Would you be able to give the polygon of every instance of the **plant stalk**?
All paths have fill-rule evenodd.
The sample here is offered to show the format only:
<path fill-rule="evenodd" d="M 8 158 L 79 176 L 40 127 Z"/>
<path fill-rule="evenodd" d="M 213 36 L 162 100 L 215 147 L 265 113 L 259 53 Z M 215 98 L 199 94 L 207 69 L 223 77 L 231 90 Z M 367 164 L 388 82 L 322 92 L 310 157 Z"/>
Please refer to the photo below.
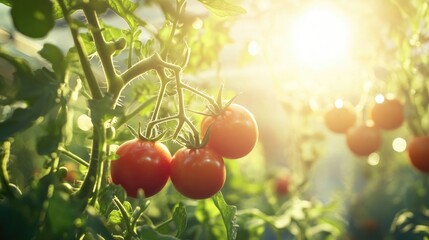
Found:
<path fill-rule="evenodd" d="M 112 56 L 113 52 L 109 51 L 107 47 L 106 42 L 102 34 L 96 11 L 89 7 L 84 7 L 83 11 L 90 25 L 90 30 L 93 37 L 94 43 L 102 65 L 106 79 L 107 85 L 107 91 L 113 95 L 116 100 L 124 84 L 121 78 L 117 74 L 115 68 L 113 64 Z"/>
<path fill-rule="evenodd" d="M 15 198 L 12 190 L 10 187 L 9 177 L 7 169 L 7 164 L 9 160 L 10 154 L 11 143 L 9 140 L 5 140 L 2 145 L 3 151 L 3 156 L 1 156 L 0 161 L 0 168 L 1 166 L 0 173 L 0 180 L 2 188 L 7 197 Z"/>
<path fill-rule="evenodd" d="M 72 20 L 64 3 L 63 0 L 59 0 L 58 2 L 63 13 L 65 21 L 68 23 L 70 29 L 74 44 L 78 53 L 79 59 L 87 81 L 89 87 L 91 92 L 92 97 L 95 99 L 101 99 L 103 96 L 90 64 L 88 60 L 88 55 L 84 47 L 77 28 L 72 26 Z"/>
<path fill-rule="evenodd" d="M 76 193 L 76 197 L 82 199 L 87 199 L 91 198 L 96 190 L 95 189 L 100 167 L 101 148 L 103 141 L 101 130 L 101 124 L 94 124 L 93 131 L 93 138 L 91 155 L 88 168 L 88 171 L 80 188 Z"/>

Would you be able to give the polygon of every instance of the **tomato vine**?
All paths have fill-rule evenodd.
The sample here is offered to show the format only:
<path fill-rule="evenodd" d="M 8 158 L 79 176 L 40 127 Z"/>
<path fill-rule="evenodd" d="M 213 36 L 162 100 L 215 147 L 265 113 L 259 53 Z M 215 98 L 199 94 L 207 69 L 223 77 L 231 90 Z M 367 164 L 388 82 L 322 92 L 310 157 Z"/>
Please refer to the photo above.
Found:
<path fill-rule="evenodd" d="M 10 62 L 16 69 L 16 74 L 26 75 L 28 78 L 14 79 L 14 84 L 19 84 L 29 88 L 22 88 L 21 99 L 29 102 L 29 107 L 22 109 L 16 109 L 6 120 L 0 123 L 2 129 L 6 129 L 7 124 L 15 124 L 14 119 L 25 117 L 26 125 L 18 125 L 9 132 L 1 132 L 2 149 L 1 176 L 2 196 L 6 198 L 19 198 L 15 194 L 13 186 L 9 181 L 7 166 L 12 141 L 8 139 L 31 127 L 39 117 L 52 116 L 46 117 L 55 129 L 38 144 L 40 154 L 45 157 L 47 171 L 32 189 L 25 192 L 22 201 L 33 194 L 39 194 L 40 200 L 47 203 L 47 209 L 35 209 L 33 213 L 41 217 L 30 221 L 28 227 L 26 233 L 42 238 L 53 239 L 61 236 L 70 238 L 93 235 L 99 235 L 106 239 L 112 239 L 107 226 L 98 215 L 103 215 L 117 224 L 124 224 L 123 239 L 145 238 L 152 235 L 161 236 L 157 228 L 163 228 L 174 221 L 178 226 L 177 236 L 184 231 L 186 216 L 183 212 L 183 206 L 175 209 L 172 219 L 156 227 L 144 213 L 147 207 L 147 203 L 138 203 L 132 213 L 123 188 L 111 184 L 110 169 L 116 168 L 109 163 L 114 160 L 116 166 L 121 160 L 116 160 L 112 143 L 118 142 L 114 132 L 130 122 L 144 110 L 152 109 L 151 113 L 144 125 L 144 131 L 138 133 L 149 142 L 168 141 L 172 140 L 176 142 L 185 139 L 182 135 L 191 136 L 188 140 L 199 144 L 199 131 L 190 115 L 199 112 L 190 110 L 185 102 L 189 95 L 198 96 L 209 105 L 217 109 L 215 98 L 183 82 L 182 76 L 191 56 L 191 49 L 188 45 L 185 32 L 178 35 L 178 31 L 183 31 L 183 24 L 179 19 L 186 14 L 187 0 L 179 0 L 166 7 L 165 3 L 158 3 L 166 17 L 163 29 L 156 29 L 134 13 L 140 3 L 125 0 L 113 1 L 71 1 L 67 0 L 49 1 L 41 0 L 24 11 L 26 4 L 22 1 L 0 1 L 12 9 L 12 18 L 17 29 L 23 34 L 34 38 L 46 36 L 53 28 L 54 21 L 63 21 L 68 28 L 72 41 L 72 46 L 65 56 L 58 46 L 47 43 L 39 53 L 43 57 L 51 64 L 51 69 L 45 68 L 33 72 L 25 61 L 0 48 L 1 57 Z M 74 153 L 68 144 L 71 134 L 67 129 L 73 116 L 74 101 L 86 100 L 88 113 L 92 130 L 88 158 Z M 156 78 L 159 84 L 155 97 L 148 94 L 139 106 L 126 114 L 127 106 L 121 100 L 133 85 L 134 80 L 148 76 Z M 72 160 L 85 168 L 83 179 L 69 183 L 63 182 L 68 171 L 59 161 L 65 157 Z M 221 1 L 221 6 L 202 1 L 202 3 L 219 14 L 232 15 L 241 13 L 241 7 Z M 103 15 L 108 11 L 114 12 L 118 18 L 125 20 L 129 28 L 123 31 L 105 24 Z M 24 14 L 40 14 L 46 19 L 44 27 L 31 29 L 25 27 Z M 58 205 L 67 201 L 76 205 L 75 210 L 69 209 L 62 223 L 53 223 Z M 153 38 L 144 45 L 139 38 L 144 28 Z M 121 56 L 125 56 L 126 67 L 114 63 Z M 101 63 L 101 76 L 94 66 L 94 57 Z M 26 82 L 32 79 L 39 81 L 44 88 Z M 227 203 L 218 206 L 220 211 L 230 211 L 223 206 Z M 129 197 L 142 198 L 132 192 L 128 192 Z M 225 216 L 224 220 L 227 229 L 230 219 Z M 147 191 L 149 197 L 162 189 L 160 188 L 154 192 Z M 31 93 L 31 86 L 42 91 Z M 21 100 L 10 95 L 10 102 Z M 9 237 L 14 234 L 13 229 L 4 236 Z M 154 48 L 150 47 L 152 42 L 160 44 Z M 181 49 L 174 46 L 179 40 Z M 57 226 L 56 234 L 50 231 Z M 172 105 L 168 111 L 164 112 L 168 105 Z M 147 225 L 139 223 L 143 218 Z M 86 22 L 80 21 L 79 16 L 84 18 Z M 228 233 L 228 239 L 233 239 L 232 235 Z M 73 225 L 78 219 L 81 224 Z M 161 35 L 168 31 L 167 37 Z M 100 211 L 92 213 L 93 208 Z M 83 83 L 83 89 L 77 85 Z M 45 4 L 45 8 L 37 7 Z M 89 223 L 87 227 L 82 221 Z M 113 184 L 119 178 L 115 177 Z M 43 102 L 45 106 L 41 112 Z"/>

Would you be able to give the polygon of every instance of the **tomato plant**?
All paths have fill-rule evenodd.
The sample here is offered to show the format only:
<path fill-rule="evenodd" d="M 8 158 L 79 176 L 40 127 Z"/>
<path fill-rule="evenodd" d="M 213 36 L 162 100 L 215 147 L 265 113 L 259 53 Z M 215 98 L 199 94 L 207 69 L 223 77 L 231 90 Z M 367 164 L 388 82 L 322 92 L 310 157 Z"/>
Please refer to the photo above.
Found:
<path fill-rule="evenodd" d="M 156 0 L 145 1 L 135 0 L 0 0 L 0 239 L 162 239 L 252 240 L 309 239 L 420 239 L 428 237 L 429 184 L 426 172 L 426 141 L 411 140 L 407 147 L 405 139 L 429 135 L 428 44 L 429 8 L 426 0 L 334 1 L 303 1 Z M 374 95 L 388 92 L 396 96 L 372 107 Z M 366 157 L 358 161 L 339 148 L 343 136 L 353 154 Z M 326 112 L 324 106 L 339 95 L 349 103 L 338 102 Z M 403 163 L 408 159 L 423 175 Z M 372 118 L 374 128 L 360 124 Z M 331 132 L 345 134 L 340 136 L 326 134 L 325 127 Z M 285 179 L 279 171 L 290 172 Z M 138 134 L 131 128 L 140 125 Z"/>
<path fill-rule="evenodd" d="M 367 156 L 372 153 L 376 151 L 381 145 L 382 140 L 380 131 L 377 127 L 365 125 L 358 125 L 349 129 L 346 134 L 346 139 L 347 145 L 351 151 L 355 154 L 359 156 Z"/>
<path fill-rule="evenodd" d="M 226 171 L 223 159 L 217 152 L 206 147 L 206 148 L 193 149 L 185 148 L 179 149 L 174 155 L 171 164 L 171 181 L 177 191 L 187 197 L 194 199 L 200 199 L 209 198 L 221 190 L 225 182 L 226 176 Z"/>
<path fill-rule="evenodd" d="M 246 156 L 255 146 L 258 140 L 258 127 L 255 119 L 252 113 L 242 106 L 237 104 L 232 104 L 223 109 L 222 109 L 220 113 L 212 116 L 208 116 L 204 118 L 201 124 L 201 133 L 205 134 L 210 127 L 208 146 L 217 152 L 222 156 L 226 158 L 237 159 Z"/>
<path fill-rule="evenodd" d="M 412 165 L 418 170 L 422 172 L 427 173 L 429 172 L 429 137 L 425 136 L 417 136 L 412 139 L 409 143 L 408 149 L 408 153 L 409 159 Z"/>
<path fill-rule="evenodd" d="M 324 121 L 327 128 L 336 133 L 346 133 L 348 129 L 354 125 L 356 121 L 356 114 L 353 108 L 347 104 L 344 105 L 340 107 L 336 107 L 336 106 L 331 108 L 325 113 L 324 117 Z"/>
<path fill-rule="evenodd" d="M 371 111 L 371 117 L 374 122 L 376 126 L 382 129 L 389 130 L 395 129 L 401 126 L 404 121 L 404 113 L 403 104 L 397 99 L 386 99 L 380 103 L 376 103 L 373 107 Z"/>
<path fill-rule="evenodd" d="M 246 11 L 238 5 L 224 1 L 198 1 L 204 8 L 202 15 L 186 11 L 187 1 L 154 1 L 149 4 L 138 1 L 120 0 L 107 1 L 39 0 L 30 4 L 24 1 L 0 1 L 14 25 L 9 27 L 30 38 L 41 40 L 42 46 L 36 46 L 31 56 L 19 53 L 19 43 L 15 41 L 15 32 L 1 29 L 0 68 L 10 69 L 0 75 L 0 127 L 1 157 L 0 181 L 1 185 L 0 218 L 1 226 L 0 239 L 70 239 L 97 238 L 112 239 L 116 237 L 123 239 L 175 238 L 184 233 L 187 219 L 185 207 L 175 203 L 171 204 L 161 201 L 166 207 L 152 207 L 164 210 L 154 217 L 144 211 L 151 205 L 145 198 L 153 196 L 165 187 L 170 175 L 171 156 L 167 147 L 174 149 L 189 143 L 198 143 L 200 134 L 193 121 L 208 108 L 217 109 L 220 102 L 229 100 L 214 97 L 183 80 L 196 72 L 213 67 L 223 46 L 228 43 L 230 18 L 219 18 L 214 16 L 230 17 L 242 14 Z M 224 236 L 231 240 L 236 227 L 233 220 L 235 216 L 234 207 L 229 206 L 218 192 L 220 188 L 205 197 L 212 196 L 217 210 L 222 212 L 220 228 L 226 228 Z M 23 180 L 19 182 L 10 176 L 7 168 L 10 157 L 20 159 L 31 159 L 37 169 L 30 172 L 41 172 L 32 179 L 21 173 Z M 64 162 L 72 160 L 79 164 L 79 173 L 71 186 L 66 182 Z M 161 231 L 153 222 L 167 220 L 166 224 L 174 222 L 176 232 Z M 129 141 L 131 135 L 124 128 L 143 122 L 137 138 Z M 17 142 L 23 141 L 30 134 L 29 151 L 21 155 Z M 146 9 L 157 9 L 155 15 L 146 20 Z M 50 36 L 59 33 L 61 40 L 52 45 Z M 210 40 L 215 46 L 201 45 L 201 39 Z M 6 224 L 6 215 L 12 215 L 14 220 Z M 197 20 L 205 23 L 199 27 L 192 26 Z M 137 195 L 138 189 L 143 189 L 144 196 Z M 210 52 L 210 56 L 204 55 L 200 51 Z M 120 27 L 109 21 L 122 23 Z M 225 171 L 222 161 L 222 177 Z M 24 168 L 15 167 L 19 172 Z M 196 48 L 200 50 L 191 53 Z"/>
<path fill-rule="evenodd" d="M 145 197 L 149 197 L 159 192 L 164 187 L 168 180 L 170 175 L 170 169 L 171 155 L 167 147 L 163 143 L 142 140 L 138 139 L 134 139 L 126 142 L 121 145 L 116 152 L 119 158 L 111 162 L 111 175 L 113 183 L 123 186 L 129 196 L 133 197 L 137 196 L 138 189 L 143 189 Z"/>

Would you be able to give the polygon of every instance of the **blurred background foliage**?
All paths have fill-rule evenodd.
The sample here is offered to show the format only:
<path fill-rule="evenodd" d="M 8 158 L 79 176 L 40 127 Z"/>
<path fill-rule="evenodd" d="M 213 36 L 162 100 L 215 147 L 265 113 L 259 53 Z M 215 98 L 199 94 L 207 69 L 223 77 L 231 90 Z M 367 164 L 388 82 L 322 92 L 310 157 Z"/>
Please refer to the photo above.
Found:
<path fill-rule="evenodd" d="M 240 1 L 240 5 L 246 10 L 245 14 L 227 18 L 212 14 L 195 1 L 188 1 L 186 13 L 179 16 L 168 0 L 142 1 L 135 13 L 151 25 L 144 28 L 130 27 L 109 11 L 103 14 L 103 24 L 109 25 L 112 40 L 122 35 L 134 39 L 134 52 L 122 52 L 116 64 L 125 68 L 140 59 L 159 51 L 163 41 L 169 41 L 169 31 L 179 22 L 180 28 L 168 53 L 170 62 L 181 64 L 186 54 L 183 50 L 186 45 L 192 50 L 184 78 L 199 88 L 215 94 L 220 83 L 225 84 L 225 96 L 232 97 L 239 92 L 236 102 L 243 104 L 254 113 L 260 128 L 260 143 L 250 156 L 234 161 L 227 161 L 228 179 L 222 191 L 227 203 L 237 206 L 238 239 L 424 239 L 429 237 L 429 198 L 428 177 L 414 169 L 408 162 L 405 145 L 397 149 L 392 143 L 398 139 L 407 141 L 414 135 L 429 135 L 429 62 L 428 46 L 429 36 L 428 2 L 424 0 L 329 1 L 263 0 L 258 1 L 246 0 Z M 361 122 L 368 120 L 368 111 L 377 94 L 393 94 L 405 104 L 406 123 L 400 129 L 383 132 L 382 148 L 368 157 L 356 157 L 347 148 L 343 136 L 330 132 L 323 124 L 323 113 L 337 98 L 349 102 L 355 107 Z M 9 167 L 11 181 L 24 190 L 30 188 L 32 181 L 43 176 L 43 165 L 50 159 L 40 154 L 40 145 L 51 143 L 51 123 L 61 112 L 61 108 L 52 109 L 42 118 L 34 116 L 35 124 L 15 137 Z M 220 218 L 211 201 L 188 201 L 179 196 L 170 186 L 152 199 L 146 213 L 154 223 L 161 223 L 177 202 L 184 202 L 187 208 L 188 229 L 180 236 L 184 239 L 221 239 L 225 231 L 216 219 Z M 14 31 L 7 7 L 1 7 L 0 47 L 27 60 L 33 69 L 47 65 L 37 54 L 44 42 L 55 43 L 64 53 L 71 47 L 71 39 L 61 20 L 57 20 L 54 30 L 45 38 L 33 41 Z M 68 149 L 83 159 L 88 159 L 90 120 L 86 106 L 85 89 L 79 79 L 71 79 L 69 93 L 63 99 L 69 105 L 63 130 Z M 121 100 L 130 113 L 151 97 L 158 84 L 151 74 L 132 83 L 133 87 L 124 92 Z M 327 25 L 317 25 L 317 19 L 307 25 L 299 25 L 299 29 L 307 28 L 308 33 L 295 30 L 297 22 L 311 9 L 330 9 L 321 13 L 333 17 L 339 28 L 333 30 Z M 68 180 L 73 186 L 81 181 L 85 168 L 61 155 L 60 163 L 69 169 Z M 2 80 L 0 94 L 7 97 L 15 91 L 7 76 L 11 76 L 11 65 L 1 60 L 0 65 Z M 13 112 L 22 107 L 18 101 L 13 104 L 1 104 L 0 122 L 4 124 Z M 131 137 L 125 127 L 120 127 L 110 144 L 112 149 Z M 135 126 L 149 117 L 151 108 L 143 108 L 129 124 Z M 106 213 L 113 229 L 120 221 Z M 278 189 L 281 179 L 285 179 L 287 188 L 283 192 Z M 180 146 L 173 142 L 168 142 L 169 148 L 173 153 Z M 190 106 L 203 107 L 201 103 L 189 98 Z M 96 51 L 89 40 L 86 46 L 90 53 Z M 345 43 L 335 41 L 344 38 Z M 341 31 L 346 35 L 337 35 Z"/>

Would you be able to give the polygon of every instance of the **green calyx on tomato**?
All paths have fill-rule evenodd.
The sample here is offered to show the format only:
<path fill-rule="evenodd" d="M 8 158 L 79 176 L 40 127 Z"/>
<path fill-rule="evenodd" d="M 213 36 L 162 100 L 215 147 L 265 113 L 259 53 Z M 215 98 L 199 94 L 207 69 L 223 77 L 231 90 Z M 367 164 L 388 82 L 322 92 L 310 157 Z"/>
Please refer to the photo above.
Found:
<path fill-rule="evenodd" d="M 185 147 L 178 150 L 174 155 L 171 162 L 171 171 L 170 178 L 172 183 L 176 190 L 184 196 L 193 199 L 204 199 L 212 196 L 221 190 L 225 182 L 226 176 L 226 171 L 223 158 L 216 152 L 208 148 L 190 149 Z"/>
<path fill-rule="evenodd" d="M 132 197 L 136 197 L 139 189 L 143 189 L 145 197 L 150 197 L 161 191 L 168 181 L 170 174 L 171 155 L 167 147 L 163 143 L 159 142 L 147 141 L 139 139 L 134 139 L 126 142 L 121 145 L 116 152 L 118 159 L 111 162 L 111 172 L 112 182 L 123 187 L 126 191 L 128 196 Z"/>
<path fill-rule="evenodd" d="M 136 130 L 132 127 L 128 125 L 127 126 L 128 129 L 132 135 L 136 138 L 144 141 L 159 142 L 165 136 L 166 132 L 164 132 L 158 133 L 155 128 L 154 131 L 155 133 L 153 137 L 152 134 L 147 134 L 146 132 L 142 132 L 141 128 L 141 124 L 139 122 L 139 125 L 138 130 Z"/>
<path fill-rule="evenodd" d="M 207 146 L 226 158 L 235 159 L 243 157 L 250 153 L 255 146 L 258 140 L 258 135 L 259 135 L 257 123 L 252 113 L 242 106 L 237 104 L 230 104 L 219 113 L 215 115 L 206 116 L 201 123 L 201 134 L 205 135 L 209 133 Z"/>

